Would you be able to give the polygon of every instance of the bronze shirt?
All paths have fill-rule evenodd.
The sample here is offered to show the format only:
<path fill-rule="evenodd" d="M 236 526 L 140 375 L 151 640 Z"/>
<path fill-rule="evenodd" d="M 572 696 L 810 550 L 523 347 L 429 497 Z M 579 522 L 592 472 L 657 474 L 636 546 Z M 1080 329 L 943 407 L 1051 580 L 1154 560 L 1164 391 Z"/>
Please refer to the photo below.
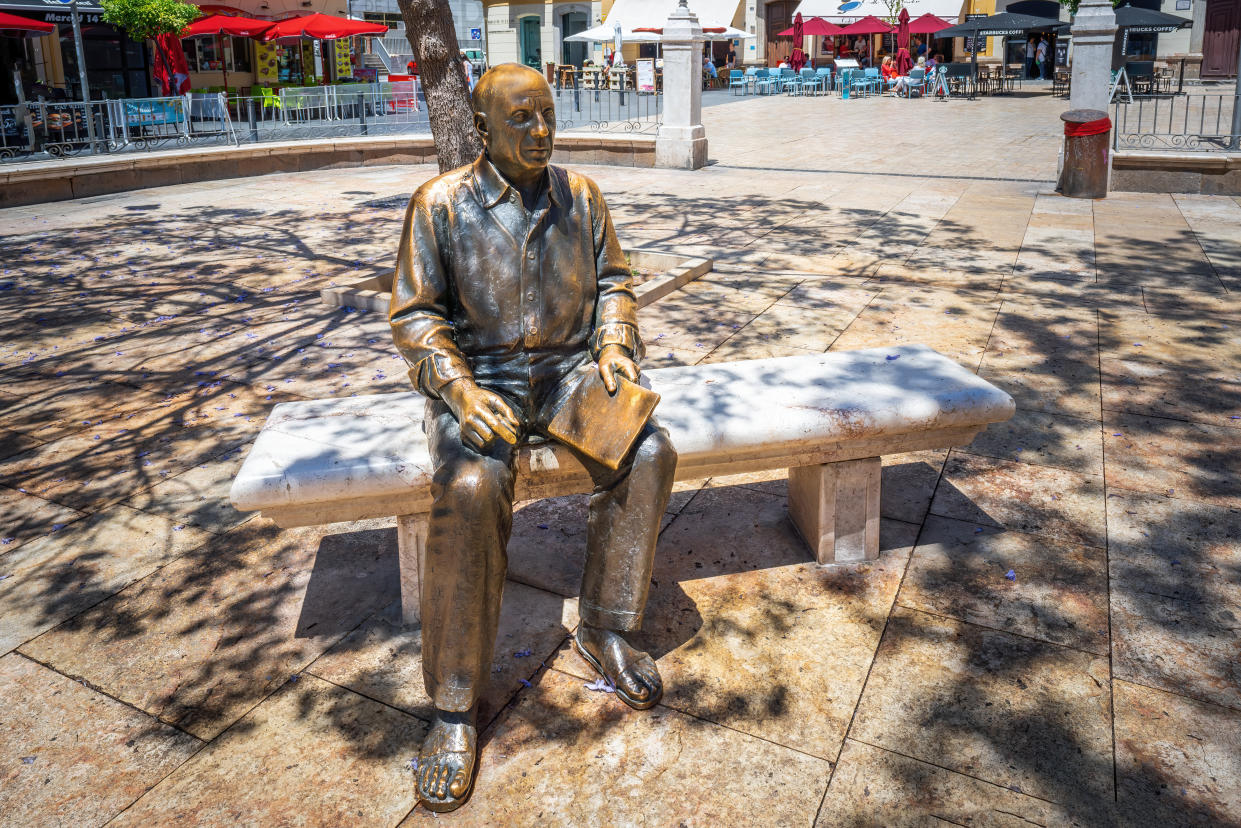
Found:
<path fill-rule="evenodd" d="M 389 313 L 395 344 L 410 367 L 410 378 L 423 394 L 438 399 L 439 389 L 454 379 L 471 376 L 470 357 L 498 357 L 525 352 L 591 350 L 594 355 L 606 344 L 620 344 L 637 357 L 640 346 L 631 276 L 600 190 L 589 178 L 549 165 L 545 184 L 533 211 L 526 210 L 519 194 L 483 155 L 476 162 L 433 178 L 414 193 L 406 213 Z"/>

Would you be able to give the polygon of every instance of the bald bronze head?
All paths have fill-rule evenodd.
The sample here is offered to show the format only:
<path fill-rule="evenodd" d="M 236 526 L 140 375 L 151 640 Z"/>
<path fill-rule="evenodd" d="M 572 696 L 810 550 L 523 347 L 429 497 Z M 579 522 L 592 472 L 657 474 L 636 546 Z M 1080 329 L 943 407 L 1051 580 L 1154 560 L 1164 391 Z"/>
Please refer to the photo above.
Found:
<path fill-rule="evenodd" d="M 539 181 L 551 158 L 556 124 L 554 101 L 550 87 L 544 77 L 532 68 L 514 63 L 505 63 L 492 68 L 482 75 L 473 92 L 472 99 L 475 126 L 481 137 L 489 158 L 504 177 L 521 188 Z"/>

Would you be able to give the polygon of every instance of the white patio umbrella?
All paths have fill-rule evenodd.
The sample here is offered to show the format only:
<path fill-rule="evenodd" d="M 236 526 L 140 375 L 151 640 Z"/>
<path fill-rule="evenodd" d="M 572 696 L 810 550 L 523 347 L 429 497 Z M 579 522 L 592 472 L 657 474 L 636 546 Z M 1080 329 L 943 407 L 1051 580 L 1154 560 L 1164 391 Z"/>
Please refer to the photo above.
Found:
<path fill-rule="evenodd" d="M 614 41 L 615 33 L 612 27 L 604 24 L 564 38 L 564 42 L 580 42 L 603 43 Z M 719 40 L 748 39 L 756 36 L 730 26 L 724 27 L 712 27 L 712 31 L 704 31 L 703 38 L 710 41 Z M 638 31 L 622 28 L 622 37 L 625 42 L 636 43 L 659 43 L 662 38 L 660 31 Z"/>

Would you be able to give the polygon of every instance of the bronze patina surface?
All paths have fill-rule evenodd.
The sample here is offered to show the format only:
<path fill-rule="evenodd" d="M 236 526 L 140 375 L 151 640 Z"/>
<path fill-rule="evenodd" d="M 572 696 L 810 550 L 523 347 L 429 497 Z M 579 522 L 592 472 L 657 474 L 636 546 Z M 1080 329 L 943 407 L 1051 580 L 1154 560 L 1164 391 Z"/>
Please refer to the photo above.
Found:
<path fill-rule="evenodd" d="M 413 195 L 406 215 L 390 312 L 394 342 L 408 363 L 412 382 L 428 398 L 425 424 L 435 468 L 432 509 L 422 569 L 421 598 L 424 681 L 437 713 L 420 753 L 417 781 L 420 799 L 433 811 L 454 810 L 469 797 L 475 776 L 477 703 L 486 683 L 497 631 L 512 520 L 516 448 L 531 438 L 553 439 L 547 427 L 585 379 L 596 373 L 611 394 L 624 381 L 637 382 L 642 349 L 630 273 L 599 188 L 586 177 L 550 165 L 556 121 L 551 90 L 539 72 L 513 63 L 495 67 L 481 78 L 474 93 L 475 124 L 486 150 L 474 163 L 433 178 Z M 659 701 L 663 687 L 653 659 L 628 645 L 622 634 L 641 626 L 660 521 L 670 494 L 677 453 L 653 417 L 643 425 L 632 447 L 616 469 L 591 459 L 586 446 L 569 444 L 594 478 L 576 646 L 632 708 L 647 709 Z M 615 427 L 601 416 L 583 434 Z"/>

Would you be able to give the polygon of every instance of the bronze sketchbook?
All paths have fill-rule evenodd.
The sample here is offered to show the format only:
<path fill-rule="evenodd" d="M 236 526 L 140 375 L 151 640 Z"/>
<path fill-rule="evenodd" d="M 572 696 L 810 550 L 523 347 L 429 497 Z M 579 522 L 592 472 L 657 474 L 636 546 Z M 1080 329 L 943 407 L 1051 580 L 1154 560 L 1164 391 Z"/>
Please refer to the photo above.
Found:
<path fill-rule="evenodd" d="M 558 409 L 547 426 L 548 433 L 558 440 L 612 469 L 617 469 L 635 442 L 660 399 L 657 393 L 617 376 L 618 390 L 614 396 L 609 394 L 597 369 L 593 367 L 566 397 L 559 401 Z"/>

